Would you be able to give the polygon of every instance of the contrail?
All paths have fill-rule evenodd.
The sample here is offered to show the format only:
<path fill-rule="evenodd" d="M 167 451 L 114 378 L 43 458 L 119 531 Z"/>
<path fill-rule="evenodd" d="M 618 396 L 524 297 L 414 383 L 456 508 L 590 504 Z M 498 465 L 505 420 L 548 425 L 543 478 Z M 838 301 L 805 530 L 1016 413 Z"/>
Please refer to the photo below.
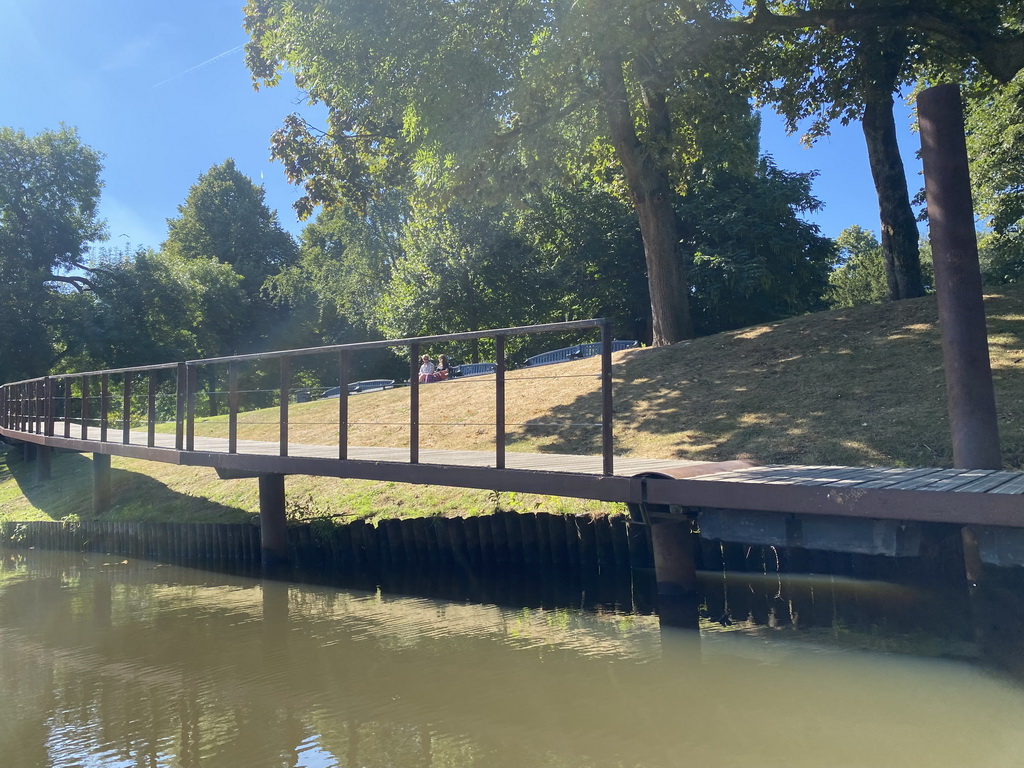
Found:
<path fill-rule="evenodd" d="M 240 44 L 211 58 L 183 71 L 176 74 L 152 86 L 151 89 L 157 88 L 165 84 L 215 62 L 244 48 L 244 44 Z"/>

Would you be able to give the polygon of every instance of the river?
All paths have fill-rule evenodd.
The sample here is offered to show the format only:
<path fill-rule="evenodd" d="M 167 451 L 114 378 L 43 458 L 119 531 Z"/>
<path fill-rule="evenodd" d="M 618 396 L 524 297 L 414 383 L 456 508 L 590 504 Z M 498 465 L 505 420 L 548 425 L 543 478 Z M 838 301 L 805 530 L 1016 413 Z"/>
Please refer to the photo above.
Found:
<path fill-rule="evenodd" d="M 1024 758 L 1024 684 L 1010 669 L 993 661 L 975 622 L 958 622 L 971 603 L 958 597 L 937 604 L 935 595 L 909 587 L 824 577 L 758 578 L 709 575 L 698 630 L 662 626 L 657 616 L 619 608 L 527 607 L 393 595 L 374 590 L 260 580 L 121 558 L 39 552 L 5 552 L 0 560 L 0 764 L 4 768 L 269 767 L 338 768 L 576 768 L 763 767 L 1019 766 Z M 758 614 L 766 599 L 786 608 Z"/>

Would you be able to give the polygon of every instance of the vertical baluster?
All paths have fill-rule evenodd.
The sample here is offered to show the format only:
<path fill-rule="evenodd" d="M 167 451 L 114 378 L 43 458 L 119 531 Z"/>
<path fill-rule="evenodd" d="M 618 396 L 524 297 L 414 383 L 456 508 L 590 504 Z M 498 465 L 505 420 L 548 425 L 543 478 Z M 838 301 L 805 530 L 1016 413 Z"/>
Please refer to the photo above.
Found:
<path fill-rule="evenodd" d="M 81 415 L 82 419 L 81 430 L 81 437 L 84 441 L 88 439 L 88 426 L 90 410 L 89 404 L 90 394 L 90 376 L 81 376 Z"/>
<path fill-rule="evenodd" d="M 601 350 L 602 359 L 601 378 L 602 400 L 602 435 L 603 475 L 613 475 L 613 408 L 612 385 L 612 349 L 613 329 L 611 320 L 605 320 L 601 326 Z"/>
<path fill-rule="evenodd" d="M 418 343 L 412 343 L 410 347 L 411 360 L 410 367 L 410 463 L 415 464 L 419 462 L 419 383 L 420 347 Z"/>
<path fill-rule="evenodd" d="M 186 385 L 186 441 L 185 450 L 190 451 L 195 451 L 195 425 L 196 403 L 198 384 L 198 366 L 194 365 L 187 366 Z"/>
<path fill-rule="evenodd" d="M 289 416 L 288 412 L 289 396 L 291 384 L 291 359 L 285 355 L 281 358 L 280 381 L 280 411 L 279 424 L 280 446 L 280 456 L 288 456 L 288 422 Z"/>
<path fill-rule="evenodd" d="M 48 376 L 44 378 L 44 417 L 45 421 L 44 434 L 49 437 L 54 436 L 55 406 L 53 394 L 54 380 Z"/>
<path fill-rule="evenodd" d="M 123 373 L 122 432 L 122 443 L 126 445 L 130 444 L 131 418 L 132 376 L 130 372 Z"/>
<path fill-rule="evenodd" d="M 69 377 L 63 378 L 64 392 L 64 412 L 63 416 L 64 424 L 64 431 L 63 433 L 65 438 L 70 438 L 71 432 L 72 404 L 72 399 L 73 379 Z"/>
<path fill-rule="evenodd" d="M 231 455 L 237 453 L 237 426 L 239 406 L 239 393 L 238 389 L 239 369 L 239 362 L 234 360 L 229 363 L 228 385 L 229 389 L 229 442 L 228 451 Z"/>
<path fill-rule="evenodd" d="M 185 407 L 188 373 L 186 364 L 183 362 L 177 364 L 176 391 L 176 424 L 175 449 L 179 451 L 184 450 L 185 412 Z"/>
<path fill-rule="evenodd" d="M 154 370 L 149 372 L 148 381 L 147 404 L 147 446 L 152 448 L 155 444 L 156 408 L 157 382 L 157 371 Z"/>
<path fill-rule="evenodd" d="M 100 400 L 100 442 L 107 442 L 109 410 L 109 376 L 106 372 L 101 375 Z"/>
<path fill-rule="evenodd" d="M 349 418 L 348 387 L 351 369 L 351 363 L 350 352 L 342 351 L 339 357 L 339 459 L 344 460 L 348 459 L 348 424 Z"/>
<path fill-rule="evenodd" d="M 500 469 L 505 468 L 506 430 L 506 416 L 505 412 L 506 394 L 505 336 L 501 335 L 495 337 L 496 373 L 495 429 L 495 437 L 496 467 Z"/>

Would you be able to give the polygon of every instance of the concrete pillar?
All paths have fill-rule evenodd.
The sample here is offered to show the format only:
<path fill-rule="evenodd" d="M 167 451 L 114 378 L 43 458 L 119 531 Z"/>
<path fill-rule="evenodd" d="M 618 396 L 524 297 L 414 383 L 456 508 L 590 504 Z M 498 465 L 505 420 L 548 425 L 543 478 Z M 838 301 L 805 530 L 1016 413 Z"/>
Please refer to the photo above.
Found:
<path fill-rule="evenodd" d="M 40 483 L 49 481 L 51 478 L 51 468 L 52 448 L 45 446 L 38 446 L 36 457 L 36 481 Z"/>
<path fill-rule="evenodd" d="M 111 458 L 109 454 L 93 453 L 93 512 L 97 515 L 101 514 L 109 509 L 112 495 L 111 488 Z"/>
<path fill-rule="evenodd" d="M 261 559 L 264 570 L 279 570 L 288 564 L 288 550 L 285 508 L 285 478 L 283 474 L 259 475 Z"/>
<path fill-rule="evenodd" d="M 22 457 L 24 462 L 28 463 L 36 460 L 37 454 L 37 448 L 36 444 L 29 442 L 22 442 Z"/>

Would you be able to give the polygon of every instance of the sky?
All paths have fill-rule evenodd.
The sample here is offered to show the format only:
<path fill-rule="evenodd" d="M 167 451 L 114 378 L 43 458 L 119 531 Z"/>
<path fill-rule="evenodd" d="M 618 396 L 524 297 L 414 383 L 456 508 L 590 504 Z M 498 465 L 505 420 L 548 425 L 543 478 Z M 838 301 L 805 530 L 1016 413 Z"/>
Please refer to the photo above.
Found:
<path fill-rule="evenodd" d="M 277 87 L 255 91 L 244 60 L 243 0 L 46 0 L 0 0 L 0 50 L 7 52 L 6 76 L 0 80 L 0 124 L 34 134 L 66 124 L 78 128 L 82 141 L 105 155 L 100 215 L 110 225 L 108 247 L 158 247 L 166 237 L 167 223 L 200 175 L 231 156 L 239 170 L 265 188 L 267 205 L 276 211 L 284 228 L 297 235 L 302 227 L 291 208 L 300 191 L 287 182 L 281 165 L 270 160 L 269 138 L 287 114 L 296 110 L 315 123 L 322 113 L 308 106 L 287 75 Z M 840 127 L 809 150 L 783 131 L 781 119 L 769 112 L 763 115 L 762 151 L 773 156 L 780 167 L 792 171 L 819 171 L 812 193 L 826 204 L 821 212 L 806 216 L 832 238 L 853 223 L 878 233 L 877 205 L 860 126 Z M 905 129 L 900 138 L 912 194 L 921 187 L 917 137 Z M 898 104 L 897 121 L 909 126 L 910 108 Z"/>

